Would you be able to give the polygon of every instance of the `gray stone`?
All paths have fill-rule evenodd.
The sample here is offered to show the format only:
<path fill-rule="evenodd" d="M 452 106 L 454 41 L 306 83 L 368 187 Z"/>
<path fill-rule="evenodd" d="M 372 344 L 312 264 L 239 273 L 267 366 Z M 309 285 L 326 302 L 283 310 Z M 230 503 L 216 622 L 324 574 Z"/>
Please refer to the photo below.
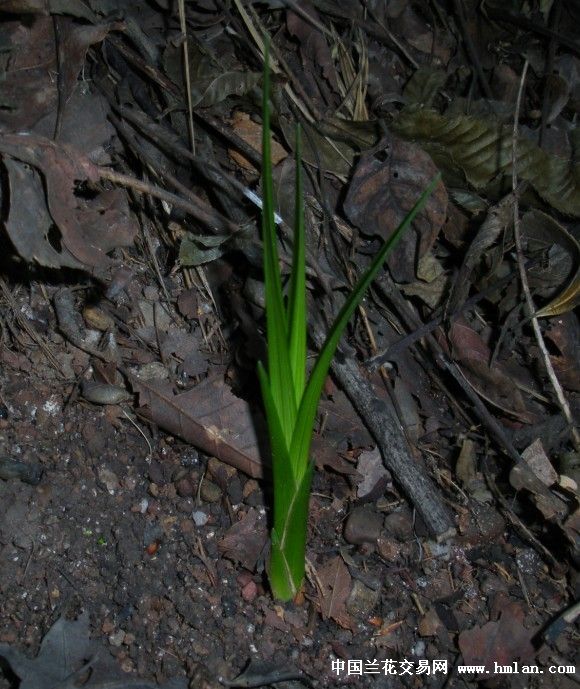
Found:
<path fill-rule="evenodd" d="M 375 543 L 381 532 L 383 521 L 382 515 L 378 513 L 370 506 L 361 506 L 355 508 L 350 514 L 347 519 L 344 531 L 344 536 L 347 542 L 352 544 L 359 545 L 366 543 Z"/>

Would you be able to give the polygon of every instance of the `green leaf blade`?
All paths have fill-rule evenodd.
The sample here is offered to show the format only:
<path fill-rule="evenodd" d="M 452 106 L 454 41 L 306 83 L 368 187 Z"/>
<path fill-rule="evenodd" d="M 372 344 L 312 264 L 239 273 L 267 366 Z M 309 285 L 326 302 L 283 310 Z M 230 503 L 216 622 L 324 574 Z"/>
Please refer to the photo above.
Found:
<path fill-rule="evenodd" d="M 285 435 L 277 407 L 271 391 L 271 385 L 266 372 L 261 362 L 258 362 L 258 375 L 266 414 L 266 418 L 269 434 L 270 448 L 272 455 L 272 467 L 274 472 L 276 464 L 283 462 L 287 462 L 289 453 L 289 447 L 286 441 Z"/>
<path fill-rule="evenodd" d="M 285 513 L 277 512 L 275 503 L 275 521 L 272 533 L 272 549 L 268 575 L 274 596 L 280 600 L 285 601 L 291 600 L 299 590 L 304 577 L 305 567 L 305 553 L 310 492 L 313 473 L 313 463 L 309 462 L 307 469 L 300 483 L 296 486 L 290 502 L 285 508 Z"/>
<path fill-rule="evenodd" d="M 294 389 L 288 346 L 288 326 L 282 291 L 274 216 L 273 189 L 271 154 L 270 106 L 269 101 L 270 85 L 269 68 L 269 47 L 266 43 L 263 91 L 263 136 L 262 141 L 263 177 L 263 204 L 262 221 L 264 252 L 264 264 L 268 363 L 268 374 L 271 394 L 278 413 L 285 438 L 290 442 L 296 418 L 297 408 L 295 393 L 287 394 Z"/>
<path fill-rule="evenodd" d="M 308 461 L 317 408 L 324 383 L 337 347 L 347 324 L 368 288 L 390 253 L 414 219 L 424 206 L 427 200 L 441 179 L 439 173 L 428 186 L 397 229 L 383 245 L 370 266 L 355 286 L 336 318 L 321 350 L 309 379 L 299 408 L 290 450 L 290 454 L 298 466 Z"/>
<path fill-rule="evenodd" d="M 296 126 L 295 160 L 296 168 L 295 187 L 295 221 L 293 259 L 288 310 L 289 336 L 289 355 L 292 372 L 297 409 L 300 404 L 305 386 L 307 346 L 306 285 L 305 254 L 305 236 L 301 146 L 300 125 Z"/>
<path fill-rule="evenodd" d="M 266 413 L 272 457 L 272 473 L 274 502 L 273 509 L 272 548 L 268 571 L 272 591 L 276 599 L 287 601 L 295 595 L 302 581 L 304 574 L 304 557 L 308 512 L 308 504 L 312 471 L 309 479 L 296 482 L 286 443 L 274 401 L 272 397 L 267 373 L 262 365 L 258 363 L 258 372 Z"/>

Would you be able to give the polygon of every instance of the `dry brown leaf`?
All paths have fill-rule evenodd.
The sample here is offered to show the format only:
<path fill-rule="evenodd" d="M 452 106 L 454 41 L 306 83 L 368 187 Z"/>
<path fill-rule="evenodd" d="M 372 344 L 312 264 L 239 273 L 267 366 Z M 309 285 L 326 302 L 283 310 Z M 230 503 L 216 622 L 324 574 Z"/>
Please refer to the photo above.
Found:
<path fill-rule="evenodd" d="M 542 483 L 525 463 L 521 463 L 516 465 L 511 469 L 509 478 L 510 483 L 515 490 L 520 491 L 524 490 L 528 492 L 533 503 L 540 512 L 546 521 L 558 521 L 564 518 L 568 513 L 568 506 L 563 500 L 553 493 Z"/>
<path fill-rule="evenodd" d="M 558 479 L 558 475 L 545 452 L 542 441 L 538 438 L 522 452 L 522 457 L 538 478 L 548 487 L 556 483 Z"/>
<path fill-rule="evenodd" d="M 56 109 L 58 100 L 62 109 L 72 94 L 90 46 L 103 40 L 109 32 L 122 27 L 120 23 L 106 23 L 90 25 L 80 25 L 68 17 L 58 17 L 61 49 L 62 71 L 60 81 L 53 76 L 58 72 L 53 16 L 35 16 L 27 27 L 23 22 L 10 22 L 5 25 L 3 40 L 9 44 L 10 58 L 9 67 L 0 81 L 0 124 L 12 130 L 30 129 L 45 115 Z"/>
<path fill-rule="evenodd" d="M 257 562 L 265 546 L 268 536 L 265 515 L 261 515 L 255 508 L 250 508 L 241 520 L 231 526 L 218 543 L 218 547 L 221 554 L 229 559 L 239 563 L 249 571 L 254 571 Z"/>
<path fill-rule="evenodd" d="M 344 209 L 350 220 L 366 234 L 380 236 L 387 240 L 409 212 L 431 180 L 436 176 L 437 170 L 430 157 L 416 145 L 405 142 L 395 137 L 389 137 L 381 142 L 379 146 L 362 155 L 356 168 L 344 205 Z M 388 264 L 396 280 L 410 283 L 415 279 L 417 263 L 431 248 L 445 220 L 448 199 L 445 187 L 441 181 L 413 223 L 413 231 L 408 230 L 390 256 Z"/>
<path fill-rule="evenodd" d="M 352 628 L 353 622 L 346 608 L 346 603 L 350 594 L 351 584 L 351 576 L 341 556 L 336 556 L 316 570 L 320 596 L 318 603 L 323 619 L 333 619 L 344 628 Z"/>
<path fill-rule="evenodd" d="M 551 321 L 549 329 L 545 331 L 544 337 L 557 347 L 557 353 L 550 354 L 550 358 L 559 381 L 566 389 L 580 393 L 579 351 L 580 343 L 580 327 L 575 314 L 570 313 L 561 315 Z"/>
<path fill-rule="evenodd" d="M 258 152 L 261 153 L 262 147 L 262 127 L 251 119 L 249 115 L 241 111 L 235 111 L 230 122 L 233 130 L 239 137 Z M 243 169 L 253 173 L 258 173 L 253 164 L 239 152 L 234 149 L 229 149 L 228 153 L 231 159 L 239 165 Z M 271 152 L 272 166 L 276 165 L 287 157 L 287 152 L 273 137 L 271 140 Z"/>
<path fill-rule="evenodd" d="M 163 381 L 149 382 L 130 376 L 130 382 L 139 395 L 139 413 L 171 433 L 200 448 L 207 453 L 255 478 L 263 477 L 263 468 L 255 425 L 256 420 L 246 401 L 235 396 L 220 375 L 208 379 L 187 391 L 175 394 L 172 385 Z M 265 428 L 259 436 L 266 439 L 267 435 Z"/>
<path fill-rule="evenodd" d="M 531 640 L 538 629 L 526 629 L 523 624 L 525 616 L 523 609 L 516 603 L 509 602 L 503 607 L 499 620 L 486 623 L 483 627 L 475 627 L 460 633 L 458 641 L 465 665 L 483 665 L 492 673 L 494 669 L 494 664 L 507 665 L 516 661 L 529 662 L 534 658 L 535 650 Z"/>
<path fill-rule="evenodd" d="M 462 317 L 452 323 L 448 333 L 448 339 L 454 359 L 461 364 L 463 374 L 473 388 L 489 402 L 508 414 L 514 414 L 524 422 L 533 422 L 533 416 L 527 411 L 525 403 L 521 394 L 514 382 L 514 377 L 500 361 L 490 368 L 491 351 L 480 335 L 468 325 Z"/>
<path fill-rule="evenodd" d="M 337 76 L 333 61 L 331 52 L 324 34 L 299 14 L 292 11 L 287 11 L 287 26 L 290 34 L 297 38 L 300 43 L 300 51 L 304 68 L 309 72 L 315 69 L 320 71 L 336 93 L 339 92 Z M 315 20 L 321 21 L 314 7 L 308 3 L 300 0 L 299 4 L 302 10 Z"/>
<path fill-rule="evenodd" d="M 550 302 L 536 312 L 536 317 L 543 317 L 559 315 L 572 311 L 580 302 L 580 246 L 577 240 L 564 226 L 549 215 L 533 208 L 522 217 L 522 225 L 527 255 L 538 258 L 535 265 L 528 271 L 528 278 L 533 294 L 549 298 Z"/>
<path fill-rule="evenodd" d="M 545 307 L 536 312 L 535 317 L 544 317 L 560 315 L 574 310 L 580 303 L 580 278 L 578 272 L 571 283 L 553 300 Z"/>
<path fill-rule="evenodd" d="M 86 269 L 96 272 L 101 272 L 113 266 L 114 262 L 107 254 L 114 248 L 131 245 L 138 231 L 137 223 L 129 210 L 126 191 L 117 189 L 103 192 L 92 198 L 84 198 L 78 194 L 79 184 L 86 181 L 95 182 L 100 178 L 98 167 L 72 147 L 52 141 L 40 136 L 12 134 L 0 134 L 0 153 L 32 166 L 42 173 L 45 183 L 46 204 L 53 221 L 60 233 L 60 239 L 67 252 L 63 258 L 63 265 L 70 265 L 70 256 Z M 9 231 L 17 233 L 22 230 L 21 222 L 9 223 Z M 38 242 L 49 241 L 45 236 L 46 227 L 40 227 Z M 11 198 L 18 194 L 18 190 L 12 186 L 15 179 L 11 176 Z M 51 261 L 58 255 L 56 251 L 51 254 Z M 41 193 L 37 185 L 35 193 Z M 35 203 L 42 204 L 38 198 Z"/>

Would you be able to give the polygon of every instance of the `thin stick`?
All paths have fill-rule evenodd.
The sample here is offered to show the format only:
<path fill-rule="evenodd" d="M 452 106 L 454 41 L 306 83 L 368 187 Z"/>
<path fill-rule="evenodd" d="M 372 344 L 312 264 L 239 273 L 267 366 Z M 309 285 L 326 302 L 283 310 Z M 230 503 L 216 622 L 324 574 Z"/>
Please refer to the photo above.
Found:
<path fill-rule="evenodd" d="M 522 72 L 515 109 L 512 144 L 512 188 L 514 192 L 514 202 L 513 206 L 514 220 L 514 236 L 518 266 L 522 287 L 535 337 L 542 356 L 542 361 L 562 412 L 569 426 L 572 440 L 576 451 L 580 452 L 580 435 L 574 424 L 570 409 L 562 388 L 553 368 L 551 360 L 542 335 L 538 319 L 535 315 L 536 310 L 530 290 L 525 267 L 520 228 L 519 209 L 518 197 L 515 193 L 517 186 L 517 144 L 519 115 L 525 80 L 529 64 L 526 59 Z"/>
<path fill-rule="evenodd" d="M 195 155 L 196 151 L 195 142 L 195 134 L 193 120 L 193 111 L 189 57 L 188 42 L 185 12 L 185 4 L 184 0 L 178 0 L 179 15 L 183 49 L 184 71 L 184 76 L 187 96 L 188 114 L 188 127 L 192 154 Z"/>
<path fill-rule="evenodd" d="M 103 179 L 107 179 L 112 182 L 135 190 L 141 193 L 150 195 L 185 211 L 201 223 L 215 229 L 225 229 L 233 233 L 238 232 L 240 228 L 238 225 L 228 220 L 199 200 L 199 205 L 142 180 L 118 172 L 106 167 L 98 167 L 99 176 Z"/>

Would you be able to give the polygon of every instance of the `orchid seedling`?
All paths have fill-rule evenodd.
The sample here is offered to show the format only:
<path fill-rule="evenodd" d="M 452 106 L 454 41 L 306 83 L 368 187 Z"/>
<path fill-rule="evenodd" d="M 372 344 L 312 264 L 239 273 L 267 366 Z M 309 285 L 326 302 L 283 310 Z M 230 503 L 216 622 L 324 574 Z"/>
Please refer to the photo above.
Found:
<path fill-rule="evenodd" d="M 313 474 L 313 463 L 310 452 L 319 401 L 327 374 L 341 337 L 352 315 L 391 251 L 422 208 L 439 181 L 439 176 L 433 179 L 394 233 L 385 242 L 368 269 L 355 285 L 332 325 L 311 372 L 307 378 L 307 333 L 304 204 L 302 185 L 300 131 L 297 126 L 295 149 L 296 163 L 295 219 L 292 266 L 286 299 L 283 292 L 277 245 L 271 157 L 269 51 L 266 45 L 264 67 L 262 116 L 263 120 L 262 165 L 263 202 L 262 217 L 263 260 L 265 287 L 267 369 L 259 362 L 258 372 L 269 434 L 273 484 L 273 517 L 271 535 L 271 552 L 268 570 L 269 581 L 274 597 L 282 601 L 291 600 L 301 588 L 305 571 L 305 553 L 310 492 Z"/>

